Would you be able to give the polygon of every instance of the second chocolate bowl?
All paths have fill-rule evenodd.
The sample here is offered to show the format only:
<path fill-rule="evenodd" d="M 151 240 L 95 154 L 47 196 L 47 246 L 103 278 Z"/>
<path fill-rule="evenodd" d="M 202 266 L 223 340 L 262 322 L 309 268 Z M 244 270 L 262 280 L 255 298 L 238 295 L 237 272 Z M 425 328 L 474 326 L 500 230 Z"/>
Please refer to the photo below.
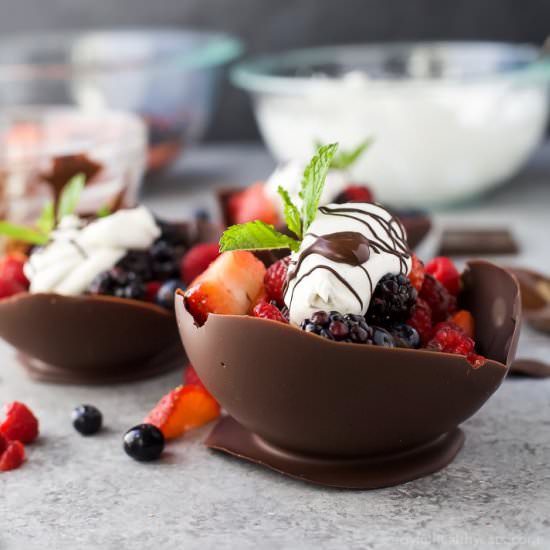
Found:
<path fill-rule="evenodd" d="M 517 280 L 506 271 L 482 260 L 469 263 L 463 276 L 463 306 L 471 311 L 476 321 L 476 341 L 487 362 L 475 370 L 463 356 L 419 350 L 409 350 L 332 342 L 281 323 L 249 317 L 211 314 L 204 326 L 198 328 L 186 310 L 181 296 L 176 296 L 176 311 L 180 333 L 189 358 L 206 386 L 231 416 L 221 420 L 209 437 L 209 446 L 269 467 L 296 478 L 329 486 L 370 489 L 399 484 L 437 471 L 452 461 L 462 444 L 464 436 L 458 426 L 474 414 L 501 384 L 514 357 L 519 333 L 521 308 Z"/>
<path fill-rule="evenodd" d="M 0 337 L 16 348 L 20 362 L 33 378 L 48 382 L 89 384 L 121 382 L 139 379 L 155 375 L 183 365 L 185 358 L 172 312 L 154 304 L 136 300 L 96 295 L 66 296 L 54 293 L 21 293 L 0 301 Z M 219 227 L 203 222 L 181 223 L 182 234 L 186 236 L 189 246 L 201 242 L 216 242 L 220 235 Z"/>

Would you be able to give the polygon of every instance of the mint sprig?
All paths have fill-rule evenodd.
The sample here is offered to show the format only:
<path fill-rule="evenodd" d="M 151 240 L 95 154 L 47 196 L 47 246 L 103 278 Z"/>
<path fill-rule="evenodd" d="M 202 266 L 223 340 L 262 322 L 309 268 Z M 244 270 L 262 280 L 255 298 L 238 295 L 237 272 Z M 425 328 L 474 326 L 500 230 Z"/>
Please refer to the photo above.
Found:
<path fill-rule="evenodd" d="M 220 241 L 220 252 L 236 250 L 258 250 L 291 249 L 293 252 L 298 250 L 300 243 L 299 241 L 277 231 L 273 226 L 257 220 L 234 226 L 228 228 L 223 234 Z"/>
<path fill-rule="evenodd" d="M 31 228 L 26 226 L 20 225 L 5 221 L 0 221 L 0 234 L 10 238 L 36 245 L 45 245 L 48 241 L 48 236 L 40 231 Z"/>
<path fill-rule="evenodd" d="M 337 154 L 333 158 L 330 165 L 330 169 L 343 170 L 348 169 L 368 150 L 374 141 L 373 137 L 369 137 L 354 148 L 349 150 L 339 150 Z M 321 144 L 316 141 L 316 147 L 318 148 Z"/>
<path fill-rule="evenodd" d="M 220 240 L 220 251 L 286 249 L 297 251 L 308 228 L 315 218 L 329 168 L 339 144 L 334 143 L 329 145 L 321 146 L 306 168 L 302 179 L 300 195 L 302 202 L 301 210 L 293 203 L 287 191 L 280 186 L 277 190 L 283 201 L 285 219 L 288 229 L 296 235 L 296 239 L 278 231 L 274 227 L 259 220 L 229 227 L 223 234 Z"/>
<path fill-rule="evenodd" d="M 44 234 L 47 235 L 54 229 L 55 225 L 55 221 L 54 206 L 53 201 L 49 201 L 43 208 L 41 213 L 36 223 L 38 230 Z"/>

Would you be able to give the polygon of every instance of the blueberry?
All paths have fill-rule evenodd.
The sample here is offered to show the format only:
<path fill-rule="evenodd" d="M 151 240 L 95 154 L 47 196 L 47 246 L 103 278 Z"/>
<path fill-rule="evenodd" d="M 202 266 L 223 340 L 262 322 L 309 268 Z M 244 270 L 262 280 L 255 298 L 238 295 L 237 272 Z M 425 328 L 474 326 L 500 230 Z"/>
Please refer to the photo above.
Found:
<path fill-rule="evenodd" d="M 172 310 L 174 306 L 175 293 L 177 289 L 185 290 L 185 284 L 180 280 L 176 279 L 172 279 L 163 283 L 160 287 L 157 293 L 156 298 L 156 303 L 161 306 L 167 309 Z"/>
<path fill-rule="evenodd" d="M 95 434 L 101 429 L 102 423 L 102 414 L 94 405 L 80 405 L 73 410 L 72 415 L 73 426 L 81 434 L 86 436 Z"/>
<path fill-rule="evenodd" d="M 392 335 L 396 346 L 402 348 L 412 348 L 417 349 L 420 345 L 420 338 L 419 334 L 415 328 L 409 325 L 402 323 L 394 325 L 390 330 L 390 332 Z"/>
<path fill-rule="evenodd" d="M 123 439 L 123 446 L 126 453 L 132 458 L 138 461 L 150 461 L 157 460 L 161 455 L 164 449 L 165 441 L 163 434 L 158 428 L 151 424 L 140 424 L 127 431 Z"/>
<path fill-rule="evenodd" d="M 394 339 L 390 333 L 386 330 L 380 327 L 372 327 L 373 334 L 372 335 L 372 340 L 374 345 L 386 347 L 395 347 Z"/>

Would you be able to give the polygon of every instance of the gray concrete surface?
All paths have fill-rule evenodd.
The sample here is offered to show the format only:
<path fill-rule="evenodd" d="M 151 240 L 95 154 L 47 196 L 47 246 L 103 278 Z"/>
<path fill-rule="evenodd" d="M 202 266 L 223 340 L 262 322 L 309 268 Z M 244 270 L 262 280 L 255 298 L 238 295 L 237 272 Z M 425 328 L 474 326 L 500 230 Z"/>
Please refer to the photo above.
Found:
<path fill-rule="evenodd" d="M 20 470 L 0 475 L 0 550 L 53 549 L 246 549 L 407 549 L 412 548 L 547 549 L 550 545 L 550 381 L 509 379 L 477 414 L 463 425 L 467 442 L 454 463 L 440 473 L 397 487 L 368 493 L 330 490 L 299 483 L 258 467 L 208 451 L 200 444 L 209 428 L 202 429 L 170 445 L 162 462 L 146 465 L 133 462 L 121 449 L 121 434 L 140 420 L 161 395 L 181 381 L 181 372 L 140 383 L 98 388 L 35 384 L 26 378 L 6 344 L 0 344 L 0 402 L 17 399 L 29 403 L 41 420 L 41 438 L 28 449 L 28 461 Z M 548 208 L 550 204 L 549 150 L 523 175 L 482 204 L 436 215 L 438 222 L 511 223 L 522 246 L 522 254 L 513 261 L 550 270 Z M 193 151 L 165 181 L 151 184 L 144 195 L 145 202 L 164 214 L 183 217 L 209 196 L 212 182 L 248 182 L 266 174 L 271 161 L 260 148 L 215 148 Z M 81 402 L 93 403 L 104 412 L 106 428 L 98 437 L 82 438 L 71 428 L 70 411 Z M 522 336 L 520 355 L 549 359 L 550 339 L 527 330 Z M 435 237 L 424 246 L 428 254 Z"/>

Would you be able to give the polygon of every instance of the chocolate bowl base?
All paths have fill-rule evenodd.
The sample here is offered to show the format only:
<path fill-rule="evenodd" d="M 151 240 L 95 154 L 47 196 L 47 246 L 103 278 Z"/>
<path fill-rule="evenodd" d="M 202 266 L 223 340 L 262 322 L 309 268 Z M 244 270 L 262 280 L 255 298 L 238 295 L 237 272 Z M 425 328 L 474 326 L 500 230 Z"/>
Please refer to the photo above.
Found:
<path fill-rule="evenodd" d="M 109 384 L 131 382 L 153 377 L 181 368 L 186 363 L 186 359 L 180 343 L 149 359 L 137 361 L 130 365 L 126 364 L 116 368 L 80 369 L 72 370 L 48 364 L 37 359 L 20 352 L 16 355 L 20 364 L 25 370 L 30 378 L 38 382 L 64 384 L 104 385 Z"/>
<path fill-rule="evenodd" d="M 314 457 L 284 450 L 269 443 L 246 429 L 231 417 L 227 415 L 217 423 L 205 442 L 208 447 L 266 467 L 298 480 L 331 487 L 349 489 L 376 489 L 398 485 L 434 473 L 451 463 L 463 445 L 465 436 L 458 427 L 428 443 L 400 453 L 367 458 L 336 458 Z"/>

